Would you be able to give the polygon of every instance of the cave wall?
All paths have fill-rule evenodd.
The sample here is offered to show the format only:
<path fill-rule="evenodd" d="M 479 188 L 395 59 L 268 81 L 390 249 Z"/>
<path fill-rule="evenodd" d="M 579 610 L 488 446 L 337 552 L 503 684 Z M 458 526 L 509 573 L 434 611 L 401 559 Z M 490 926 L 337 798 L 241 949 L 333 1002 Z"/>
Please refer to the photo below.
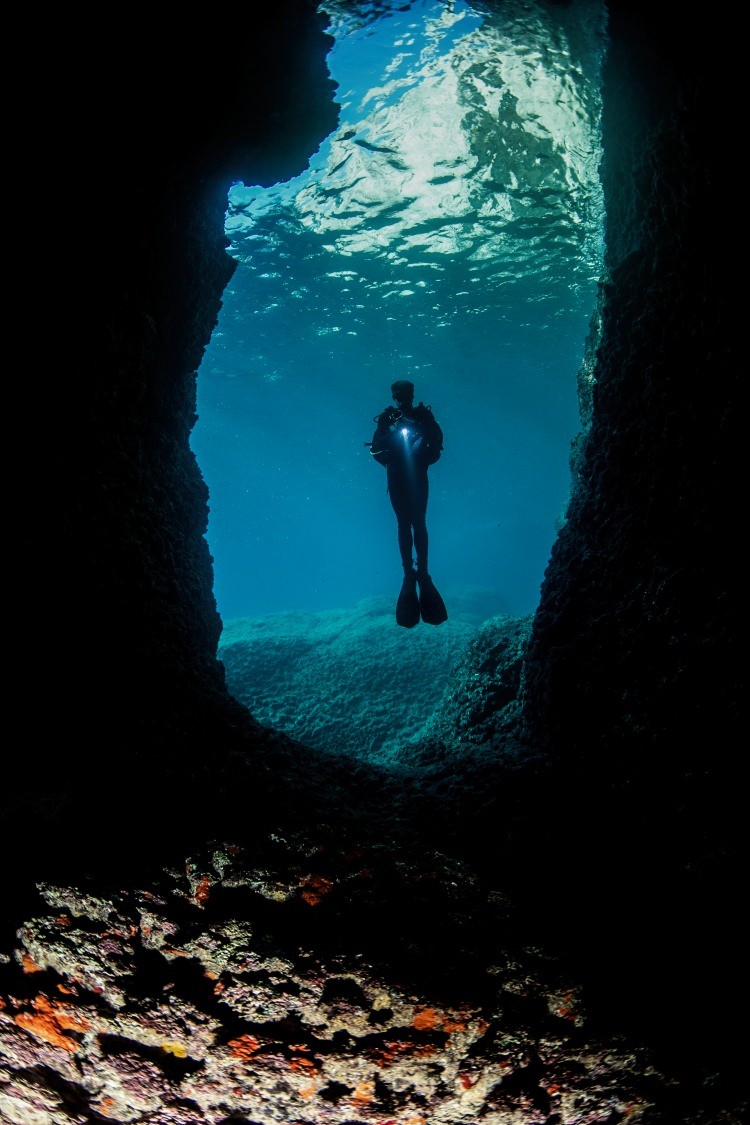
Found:
<path fill-rule="evenodd" d="M 227 693 L 216 650 L 220 630 L 205 539 L 208 497 L 187 441 L 195 414 L 195 378 L 231 272 L 223 231 L 226 190 L 234 179 L 268 183 L 296 174 L 337 121 L 324 24 L 311 0 L 273 0 L 232 28 L 227 12 L 202 10 L 167 25 L 135 6 L 105 29 L 74 14 L 52 15 L 21 38 L 27 88 L 10 116 L 6 180 L 10 189 L 8 349 L 18 358 L 8 376 L 8 446 L 20 467 L 6 476 L 10 705 L 2 803 L 3 843 L 15 866 L 65 853 L 72 837 L 107 858 L 117 842 L 153 850 L 169 832 L 168 811 L 183 819 L 205 802 L 232 750 L 266 752 L 269 737 Z M 604 72 L 604 186 L 607 203 L 607 264 L 586 429 L 576 446 L 574 492 L 547 569 L 523 678 L 524 737 L 547 753 L 551 774 L 523 791 L 522 843 L 511 866 L 547 918 L 555 916 L 582 954 L 629 1003 L 695 1016 L 719 1038 L 736 997 L 741 956 L 737 855 L 741 827 L 739 622 L 743 585 L 738 528 L 740 474 L 737 231 L 729 200 L 738 80 L 725 65 L 724 27 L 687 19 L 680 8 L 609 1 L 611 47 Z M 252 816 L 265 798 L 248 793 Z"/>
<path fill-rule="evenodd" d="M 604 74 L 604 156 L 602 175 L 607 207 L 607 276 L 602 287 L 600 334 L 593 367 L 592 417 L 575 455 L 575 487 L 565 523 L 552 550 L 535 619 L 526 676 L 526 715 L 530 740 L 546 746 L 569 775 L 590 780 L 598 771 L 613 791 L 640 776 L 658 820 L 670 808 L 675 815 L 688 790 L 716 786 L 714 810 L 705 801 L 703 812 L 726 826 L 741 702 L 741 677 L 737 646 L 741 591 L 737 524 L 740 438 L 736 346 L 739 319 L 731 265 L 733 238 L 721 184 L 730 128 L 713 96 L 718 87 L 728 94 L 707 39 L 660 14 L 638 12 L 638 6 L 610 4 L 611 47 Z"/>
<path fill-rule="evenodd" d="M 28 351 L 13 389 L 10 414 L 31 450 L 22 490 L 7 501 L 15 541 L 12 634 L 19 641 L 13 697 L 28 733 L 10 756 L 6 800 L 21 818 L 30 788 L 97 797 L 112 769 L 129 794 L 168 763 L 173 776 L 265 737 L 227 694 L 216 650 L 220 629 L 206 544 L 207 492 L 187 442 L 195 414 L 195 377 L 231 272 L 223 230 L 226 190 L 234 179 L 268 183 L 295 175 L 337 121 L 334 90 L 324 62 L 330 41 L 312 0 L 280 0 L 253 8 L 251 27 L 209 11 L 167 25 L 132 7 L 109 35 L 74 16 L 51 16 L 29 55 L 30 80 L 44 93 L 43 112 L 27 107 L 14 120 L 14 335 Z M 673 6 L 650 7 L 610 0 L 611 49 L 604 74 L 608 282 L 603 289 L 601 342 L 595 360 L 591 423 L 576 455 L 576 488 L 545 577 L 525 681 L 525 730 L 534 744 L 547 746 L 566 778 L 590 780 L 599 769 L 607 796 L 631 788 L 627 763 L 640 760 L 640 815 L 655 765 L 661 791 L 706 791 L 703 747 L 710 745 L 713 803 L 701 808 L 718 829 L 732 777 L 738 684 L 735 644 L 739 580 L 735 528 L 738 366 L 734 357 L 735 307 L 729 270 L 734 243 L 721 186 L 732 134 L 731 83 L 722 70 L 721 29 L 692 26 Z"/>
<path fill-rule="evenodd" d="M 739 753 L 744 686 L 739 641 L 744 589 L 738 528 L 741 449 L 738 344 L 741 321 L 735 287 L 736 220 L 727 205 L 726 164 L 733 143 L 736 82 L 724 64 L 723 28 L 676 18 L 673 9 L 609 3 L 611 47 L 604 67 L 603 180 L 607 212 L 606 265 L 591 372 L 589 425 L 575 444 L 573 495 L 545 574 L 527 658 L 523 703 L 527 739 L 549 756 L 548 797 L 539 807 L 534 846 L 549 889 L 544 907 L 566 918 L 569 941 L 584 962 L 598 965 L 610 988 L 656 1018 L 679 1012 L 685 1029 L 694 1020 L 712 1028 L 720 1051 L 731 1051 L 731 1009 L 738 996 L 741 924 L 736 883 L 743 878 L 745 829 Z"/>
<path fill-rule="evenodd" d="M 219 761 L 225 741 L 253 736 L 253 725 L 228 696 L 216 651 L 221 625 L 213 595 L 212 563 L 204 537 L 208 516 L 208 492 L 188 443 L 196 409 L 196 375 L 233 269 L 224 232 L 227 189 L 235 180 L 268 184 L 297 175 L 338 119 L 326 58 L 332 42 L 313 0 L 275 0 L 242 13 L 203 9 L 168 20 L 137 4 L 118 14 L 109 30 L 76 13 L 51 14 L 40 29 L 28 28 L 29 80 L 38 98 L 21 109 L 15 126 L 18 209 L 15 331 L 29 357 L 14 383 L 12 417 L 23 423 L 30 453 L 27 490 L 13 499 L 10 522 L 21 550 L 14 592 L 19 619 L 19 694 L 34 743 L 33 765 L 23 753 L 11 754 L 7 793 L 36 789 L 99 797 L 108 786 L 147 789 L 165 763 L 185 774 L 195 759 Z"/>

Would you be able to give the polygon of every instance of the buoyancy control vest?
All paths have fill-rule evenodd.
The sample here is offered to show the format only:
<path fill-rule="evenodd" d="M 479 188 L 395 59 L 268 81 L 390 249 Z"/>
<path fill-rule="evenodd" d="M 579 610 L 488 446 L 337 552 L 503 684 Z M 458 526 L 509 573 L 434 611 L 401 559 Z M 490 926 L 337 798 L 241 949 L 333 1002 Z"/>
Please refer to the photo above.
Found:
<path fill-rule="evenodd" d="M 432 412 L 432 408 L 421 403 L 405 410 L 389 407 L 374 419 L 378 425 L 369 450 L 379 464 L 393 469 L 406 468 L 412 465 L 427 467 L 439 460 L 443 447 L 443 433 Z"/>

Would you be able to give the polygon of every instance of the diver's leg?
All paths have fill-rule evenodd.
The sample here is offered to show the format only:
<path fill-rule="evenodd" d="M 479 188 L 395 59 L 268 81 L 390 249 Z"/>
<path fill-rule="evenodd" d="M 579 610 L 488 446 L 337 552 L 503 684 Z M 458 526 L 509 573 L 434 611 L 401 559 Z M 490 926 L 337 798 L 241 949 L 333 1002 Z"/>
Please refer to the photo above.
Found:
<path fill-rule="evenodd" d="M 427 562 L 428 554 L 428 536 L 426 524 L 426 514 L 428 494 L 426 473 L 424 480 L 419 482 L 420 487 L 415 491 L 412 518 L 417 559 L 417 579 L 419 586 L 419 603 L 422 620 L 428 624 L 439 625 L 447 620 L 448 614 L 442 598 L 429 575 Z"/>
<path fill-rule="evenodd" d="M 398 528 L 398 541 L 401 560 L 405 571 L 409 571 L 413 570 L 413 543 L 411 527 L 408 523 L 399 523 Z"/>
<path fill-rule="evenodd" d="M 411 517 L 411 507 L 409 491 L 401 482 L 393 481 L 389 483 L 389 495 L 397 520 L 398 545 L 401 559 L 405 572 L 411 573 L 413 569 L 413 543 Z"/>
<path fill-rule="evenodd" d="M 389 485 L 389 494 L 393 508 L 397 518 L 399 548 L 404 572 L 404 576 L 396 607 L 396 619 L 398 624 L 407 628 L 412 628 L 420 621 L 420 610 L 416 584 L 416 572 L 413 567 L 412 554 L 413 546 L 410 513 L 410 496 L 408 488 L 396 481 L 391 481 Z"/>
<path fill-rule="evenodd" d="M 424 518 L 420 521 L 415 523 L 413 527 L 413 538 L 416 555 L 417 569 L 420 572 L 427 572 L 428 568 L 428 534 L 426 524 Z"/>
<path fill-rule="evenodd" d="M 428 533 L 426 523 L 426 514 L 428 498 L 428 480 L 426 472 L 423 477 L 416 479 L 412 495 L 411 518 L 414 546 L 416 554 L 417 570 L 426 574 L 428 570 Z"/>

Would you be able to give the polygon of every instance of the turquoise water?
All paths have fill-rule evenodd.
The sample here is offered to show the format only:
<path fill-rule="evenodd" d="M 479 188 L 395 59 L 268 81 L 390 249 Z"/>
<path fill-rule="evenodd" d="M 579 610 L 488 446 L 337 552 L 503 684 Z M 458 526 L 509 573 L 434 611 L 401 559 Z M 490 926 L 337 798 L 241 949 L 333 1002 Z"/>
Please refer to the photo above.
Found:
<path fill-rule="evenodd" d="M 337 38 L 328 60 L 340 107 L 340 123 L 298 178 L 269 189 L 238 183 L 230 193 L 226 227 L 238 265 L 198 376 L 198 420 L 191 441 L 210 492 L 208 542 L 214 559 L 216 599 L 223 620 L 283 611 L 345 608 L 374 595 L 396 596 L 402 580 L 394 517 L 386 492 L 385 472 L 368 454 L 376 414 L 390 403 L 390 382 L 407 377 L 416 384 L 416 399 L 431 405 L 446 437 L 443 458 L 430 469 L 430 569 L 446 600 L 469 587 L 481 592 L 486 614 L 532 612 L 570 485 L 569 444 L 580 427 L 575 386 L 601 270 L 603 216 L 599 180 L 599 69 L 606 36 L 599 2 L 472 4 L 421 0 L 402 12 L 398 3 L 359 6 L 330 4 L 331 30 Z"/>

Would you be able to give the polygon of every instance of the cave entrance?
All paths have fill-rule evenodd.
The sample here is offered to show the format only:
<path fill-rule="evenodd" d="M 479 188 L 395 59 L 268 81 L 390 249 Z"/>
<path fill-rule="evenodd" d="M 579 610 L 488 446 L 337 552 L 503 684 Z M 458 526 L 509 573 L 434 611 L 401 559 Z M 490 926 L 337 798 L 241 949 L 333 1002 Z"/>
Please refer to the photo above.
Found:
<path fill-rule="evenodd" d="M 228 635 L 238 621 L 280 614 L 313 616 L 273 635 L 286 637 L 286 679 L 297 654 L 310 661 L 314 621 L 322 646 L 343 629 L 353 607 L 387 606 L 389 632 L 414 636 L 397 628 L 391 614 L 402 576 L 393 517 L 382 468 L 368 455 L 375 417 L 390 401 L 390 382 L 409 377 L 443 426 L 446 450 L 430 472 L 430 568 L 448 604 L 450 622 L 429 633 L 443 669 L 429 674 L 439 696 L 451 658 L 446 639 L 462 621 L 469 632 L 490 615 L 532 613 L 570 485 L 569 447 L 580 426 L 576 385 L 602 270 L 603 209 L 600 182 L 600 72 L 607 31 L 601 0 L 492 2 L 487 0 L 382 0 L 375 4 L 324 0 L 334 44 L 328 59 L 340 109 L 339 125 L 296 179 L 267 188 L 237 183 L 230 192 L 226 229 L 238 267 L 224 296 L 220 319 L 198 375 L 198 423 L 191 439 L 210 493 L 209 545 L 214 558 L 216 599 Z M 286 730 L 300 704 L 292 698 L 266 714 L 245 697 L 257 718 Z"/>

